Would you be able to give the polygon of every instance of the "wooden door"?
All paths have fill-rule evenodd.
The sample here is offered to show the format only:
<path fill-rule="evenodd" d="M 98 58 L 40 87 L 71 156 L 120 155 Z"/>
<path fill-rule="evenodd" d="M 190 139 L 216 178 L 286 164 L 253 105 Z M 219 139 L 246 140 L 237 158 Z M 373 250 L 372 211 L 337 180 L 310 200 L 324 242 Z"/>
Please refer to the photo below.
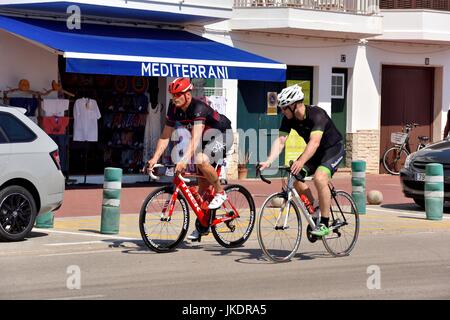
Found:
<path fill-rule="evenodd" d="M 392 132 L 401 132 L 405 124 L 410 123 L 417 123 L 421 125 L 412 130 L 410 138 L 410 148 L 413 152 L 416 148 L 418 143 L 417 136 L 424 135 L 431 137 L 432 131 L 433 98 L 434 86 L 434 68 L 393 66 L 385 65 L 382 69 L 381 111 L 380 157 L 381 159 L 385 150 L 392 145 L 390 140 Z M 380 173 L 385 173 L 384 169 L 380 163 Z"/>

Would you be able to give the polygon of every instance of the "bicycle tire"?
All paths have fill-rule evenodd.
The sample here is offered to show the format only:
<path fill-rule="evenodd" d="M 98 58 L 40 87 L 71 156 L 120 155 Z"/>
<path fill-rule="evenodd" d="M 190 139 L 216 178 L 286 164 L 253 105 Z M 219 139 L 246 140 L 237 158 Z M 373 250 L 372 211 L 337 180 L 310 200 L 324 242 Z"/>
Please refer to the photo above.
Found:
<path fill-rule="evenodd" d="M 230 215 L 229 209 L 232 205 L 238 212 L 240 217 L 211 227 L 211 230 L 216 241 L 222 246 L 226 248 L 234 248 L 242 245 L 247 241 L 251 234 L 255 224 L 255 204 L 250 192 L 244 187 L 240 185 L 228 185 L 223 188 L 227 195 L 227 199 L 222 207 L 213 211 L 213 219 L 225 215 Z"/>
<path fill-rule="evenodd" d="M 335 198 L 332 198 L 330 217 L 329 223 L 330 227 L 337 226 L 345 221 L 347 223 L 335 229 L 327 236 L 322 237 L 323 242 L 326 249 L 329 253 L 336 257 L 345 256 L 349 255 L 356 243 L 358 238 L 360 225 L 359 216 L 356 205 L 351 195 L 344 191 L 335 191 Z M 346 201 L 339 202 L 341 198 Z"/>
<path fill-rule="evenodd" d="M 382 162 L 384 167 L 386 171 L 393 175 L 399 175 L 400 171 L 400 170 L 404 165 L 406 158 L 409 154 L 405 149 L 398 146 L 394 146 L 388 149 L 387 149 L 383 155 L 383 160 Z M 400 152 L 400 157 L 398 157 L 398 152 Z"/>
<path fill-rule="evenodd" d="M 185 237 L 189 226 L 189 211 L 187 202 L 179 192 L 172 217 L 170 221 L 163 221 L 161 215 L 162 209 L 167 201 L 173 194 L 174 190 L 172 186 L 167 186 L 158 189 L 149 194 L 144 201 L 140 211 L 139 225 L 141 236 L 147 247 L 154 251 L 159 253 L 168 252 L 174 250 Z M 169 231 L 173 231 L 174 235 L 169 236 Z"/>
<path fill-rule="evenodd" d="M 284 223 L 284 218 L 279 219 L 278 225 L 276 221 L 279 213 L 287 207 L 287 194 L 283 192 L 273 194 L 266 199 L 261 208 L 259 214 L 257 233 L 259 245 L 267 258 L 274 262 L 288 262 L 296 254 L 301 241 L 302 229 L 302 225 L 300 211 L 299 209 L 293 200 L 290 201 L 289 218 L 289 229 L 285 230 L 276 228 L 280 223 Z M 293 237 L 293 241 L 289 241 L 288 237 L 292 233 Z M 288 247 L 286 248 L 281 248 L 285 243 Z M 294 225 L 296 227 L 290 227 Z"/>

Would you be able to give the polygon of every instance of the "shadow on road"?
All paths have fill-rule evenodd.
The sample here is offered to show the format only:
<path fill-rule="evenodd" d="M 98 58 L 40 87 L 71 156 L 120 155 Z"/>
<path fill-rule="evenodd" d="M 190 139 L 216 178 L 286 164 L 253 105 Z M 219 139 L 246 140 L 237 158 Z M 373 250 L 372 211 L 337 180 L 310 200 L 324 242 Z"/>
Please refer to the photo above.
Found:
<path fill-rule="evenodd" d="M 42 237 L 49 236 L 49 234 L 40 232 L 31 231 L 24 239 L 16 241 L 11 241 L 5 240 L 1 238 L 0 239 L 0 243 L 12 243 L 10 244 L 16 243 L 28 241 L 30 239 Z"/>
<path fill-rule="evenodd" d="M 235 257 L 235 261 L 239 263 L 250 264 L 271 264 L 276 263 L 265 257 L 261 249 L 257 248 L 248 248 L 244 247 L 230 248 L 225 248 L 217 244 L 207 243 L 195 243 L 184 241 L 178 245 L 177 248 L 171 251 L 165 252 L 163 254 L 175 253 L 180 250 L 204 250 L 202 251 L 213 253 L 214 256 L 226 256 Z M 103 239 L 102 241 L 107 244 L 109 248 L 117 248 L 122 249 L 122 253 L 131 254 L 159 254 L 148 248 L 142 240 Z M 298 253 L 289 261 L 297 261 L 312 260 L 318 258 L 335 258 L 323 251 L 313 251 L 311 252 Z"/>
<path fill-rule="evenodd" d="M 231 249 L 226 249 L 220 246 L 206 247 L 204 251 L 216 253 L 214 254 L 218 256 L 233 255 L 239 256 L 234 260 L 239 263 L 250 264 L 271 264 L 276 263 L 271 260 L 264 255 L 261 249 L 254 249 L 242 247 Z M 307 252 L 305 253 L 298 253 L 289 261 L 302 260 L 312 260 L 318 258 L 326 258 L 330 256 L 323 252 Z M 247 256 L 242 256 L 243 253 Z"/>
<path fill-rule="evenodd" d="M 29 238 L 38 238 L 48 236 L 50 235 L 47 233 L 37 232 L 33 231 L 26 237 Z"/>
<path fill-rule="evenodd" d="M 158 253 L 152 250 L 145 244 L 143 240 L 132 240 L 110 239 L 101 240 L 110 246 L 110 248 L 118 248 L 125 249 L 121 252 L 129 254 L 165 254 L 174 253 L 180 250 L 192 250 L 205 249 L 205 246 L 201 245 L 191 245 L 193 244 L 186 241 L 184 241 L 178 245 L 175 249 L 170 251 Z"/>

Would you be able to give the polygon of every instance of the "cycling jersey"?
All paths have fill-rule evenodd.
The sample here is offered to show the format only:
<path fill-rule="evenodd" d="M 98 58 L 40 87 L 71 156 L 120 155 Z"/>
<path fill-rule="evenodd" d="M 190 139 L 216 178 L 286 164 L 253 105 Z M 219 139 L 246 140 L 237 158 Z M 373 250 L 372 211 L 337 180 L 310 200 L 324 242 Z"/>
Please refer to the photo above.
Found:
<path fill-rule="evenodd" d="M 322 137 L 317 151 L 319 152 L 331 147 L 343 141 L 343 137 L 337 129 L 325 110 L 317 106 L 311 106 L 307 105 L 305 108 L 305 116 L 303 120 L 300 120 L 294 117 L 291 120 L 284 116 L 279 130 L 279 135 L 288 135 L 292 128 L 308 143 L 309 142 L 311 133 L 318 132 L 322 133 Z"/>
<path fill-rule="evenodd" d="M 211 128 L 224 132 L 228 129 L 231 129 L 231 121 L 225 116 L 219 113 L 203 102 L 197 99 L 193 98 L 185 113 L 181 108 L 177 108 L 170 102 L 166 119 L 166 125 L 174 128 L 177 122 L 184 126 L 188 129 L 191 130 L 194 124 L 200 123 L 205 125 L 204 131 Z"/>
<path fill-rule="evenodd" d="M 205 125 L 202 140 L 202 152 L 207 155 L 213 165 L 219 163 L 225 158 L 227 153 L 232 147 L 234 138 L 231 128 L 231 121 L 225 116 L 219 113 L 200 100 L 193 98 L 185 113 L 181 108 L 177 108 L 171 103 L 169 106 L 166 119 L 166 125 L 173 127 L 178 123 L 185 127 L 191 131 L 194 124 L 201 124 Z M 208 132 L 209 128 L 212 130 Z"/>

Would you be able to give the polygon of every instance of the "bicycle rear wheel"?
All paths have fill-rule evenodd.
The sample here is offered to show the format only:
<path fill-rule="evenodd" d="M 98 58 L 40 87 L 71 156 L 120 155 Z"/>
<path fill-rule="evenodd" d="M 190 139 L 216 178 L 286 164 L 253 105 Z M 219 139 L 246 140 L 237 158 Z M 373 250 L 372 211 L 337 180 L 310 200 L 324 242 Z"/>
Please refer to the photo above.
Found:
<path fill-rule="evenodd" d="M 300 244 L 302 228 L 300 212 L 294 201 L 287 201 L 287 193 L 277 193 L 272 195 L 265 201 L 260 210 L 258 222 L 258 240 L 261 248 L 265 255 L 271 260 L 275 262 L 288 262 L 296 253 Z"/>
<path fill-rule="evenodd" d="M 248 190 L 242 186 L 238 185 L 229 185 L 223 188 L 227 195 L 227 199 L 222 206 L 222 207 L 214 211 L 212 219 L 233 216 L 237 211 L 239 217 L 221 223 L 211 227 L 213 235 L 217 242 L 224 247 L 231 248 L 240 246 L 246 242 L 250 236 L 255 223 L 255 204 L 253 198 Z"/>
<path fill-rule="evenodd" d="M 182 195 L 178 194 L 175 203 L 171 200 L 174 192 L 173 187 L 163 187 L 149 194 L 145 200 L 141 208 L 139 220 L 139 224 L 141 236 L 145 244 L 152 250 L 156 252 L 167 252 L 175 249 L 178 244 L 185 238 L 189 224 L 189 213 L 187 203 Z M 169 220 L 168 214 L 170 206 L 173 205 L 173 210 L 172 215 Z"/>
<path fill-rule="evenodd" d="M 397 146 L 395 146 L 390 148 L 384 153 L 383 158 L 383 166 L 387 172 L 388 171 L 391 174 L 395 175 L 399 175 L 400 170 L 404 167 L 405 162 L 408 155 L 408 152 L 404 149 L 401 148 Z"/>
<path fill-rule="evenodd" d="M 329 225 L 332 232 L 327 236 L 322 237 L 324 245 L 328 252 L 334 256 L 345 256 L 349 254 L 355 246 L 359 233 L 359 215 L 357 211 L 356 205 L 352 197 L 347 193 L 343 191 L 335 191 L 335 197 L 332 197 L 331 209 Z"/>

